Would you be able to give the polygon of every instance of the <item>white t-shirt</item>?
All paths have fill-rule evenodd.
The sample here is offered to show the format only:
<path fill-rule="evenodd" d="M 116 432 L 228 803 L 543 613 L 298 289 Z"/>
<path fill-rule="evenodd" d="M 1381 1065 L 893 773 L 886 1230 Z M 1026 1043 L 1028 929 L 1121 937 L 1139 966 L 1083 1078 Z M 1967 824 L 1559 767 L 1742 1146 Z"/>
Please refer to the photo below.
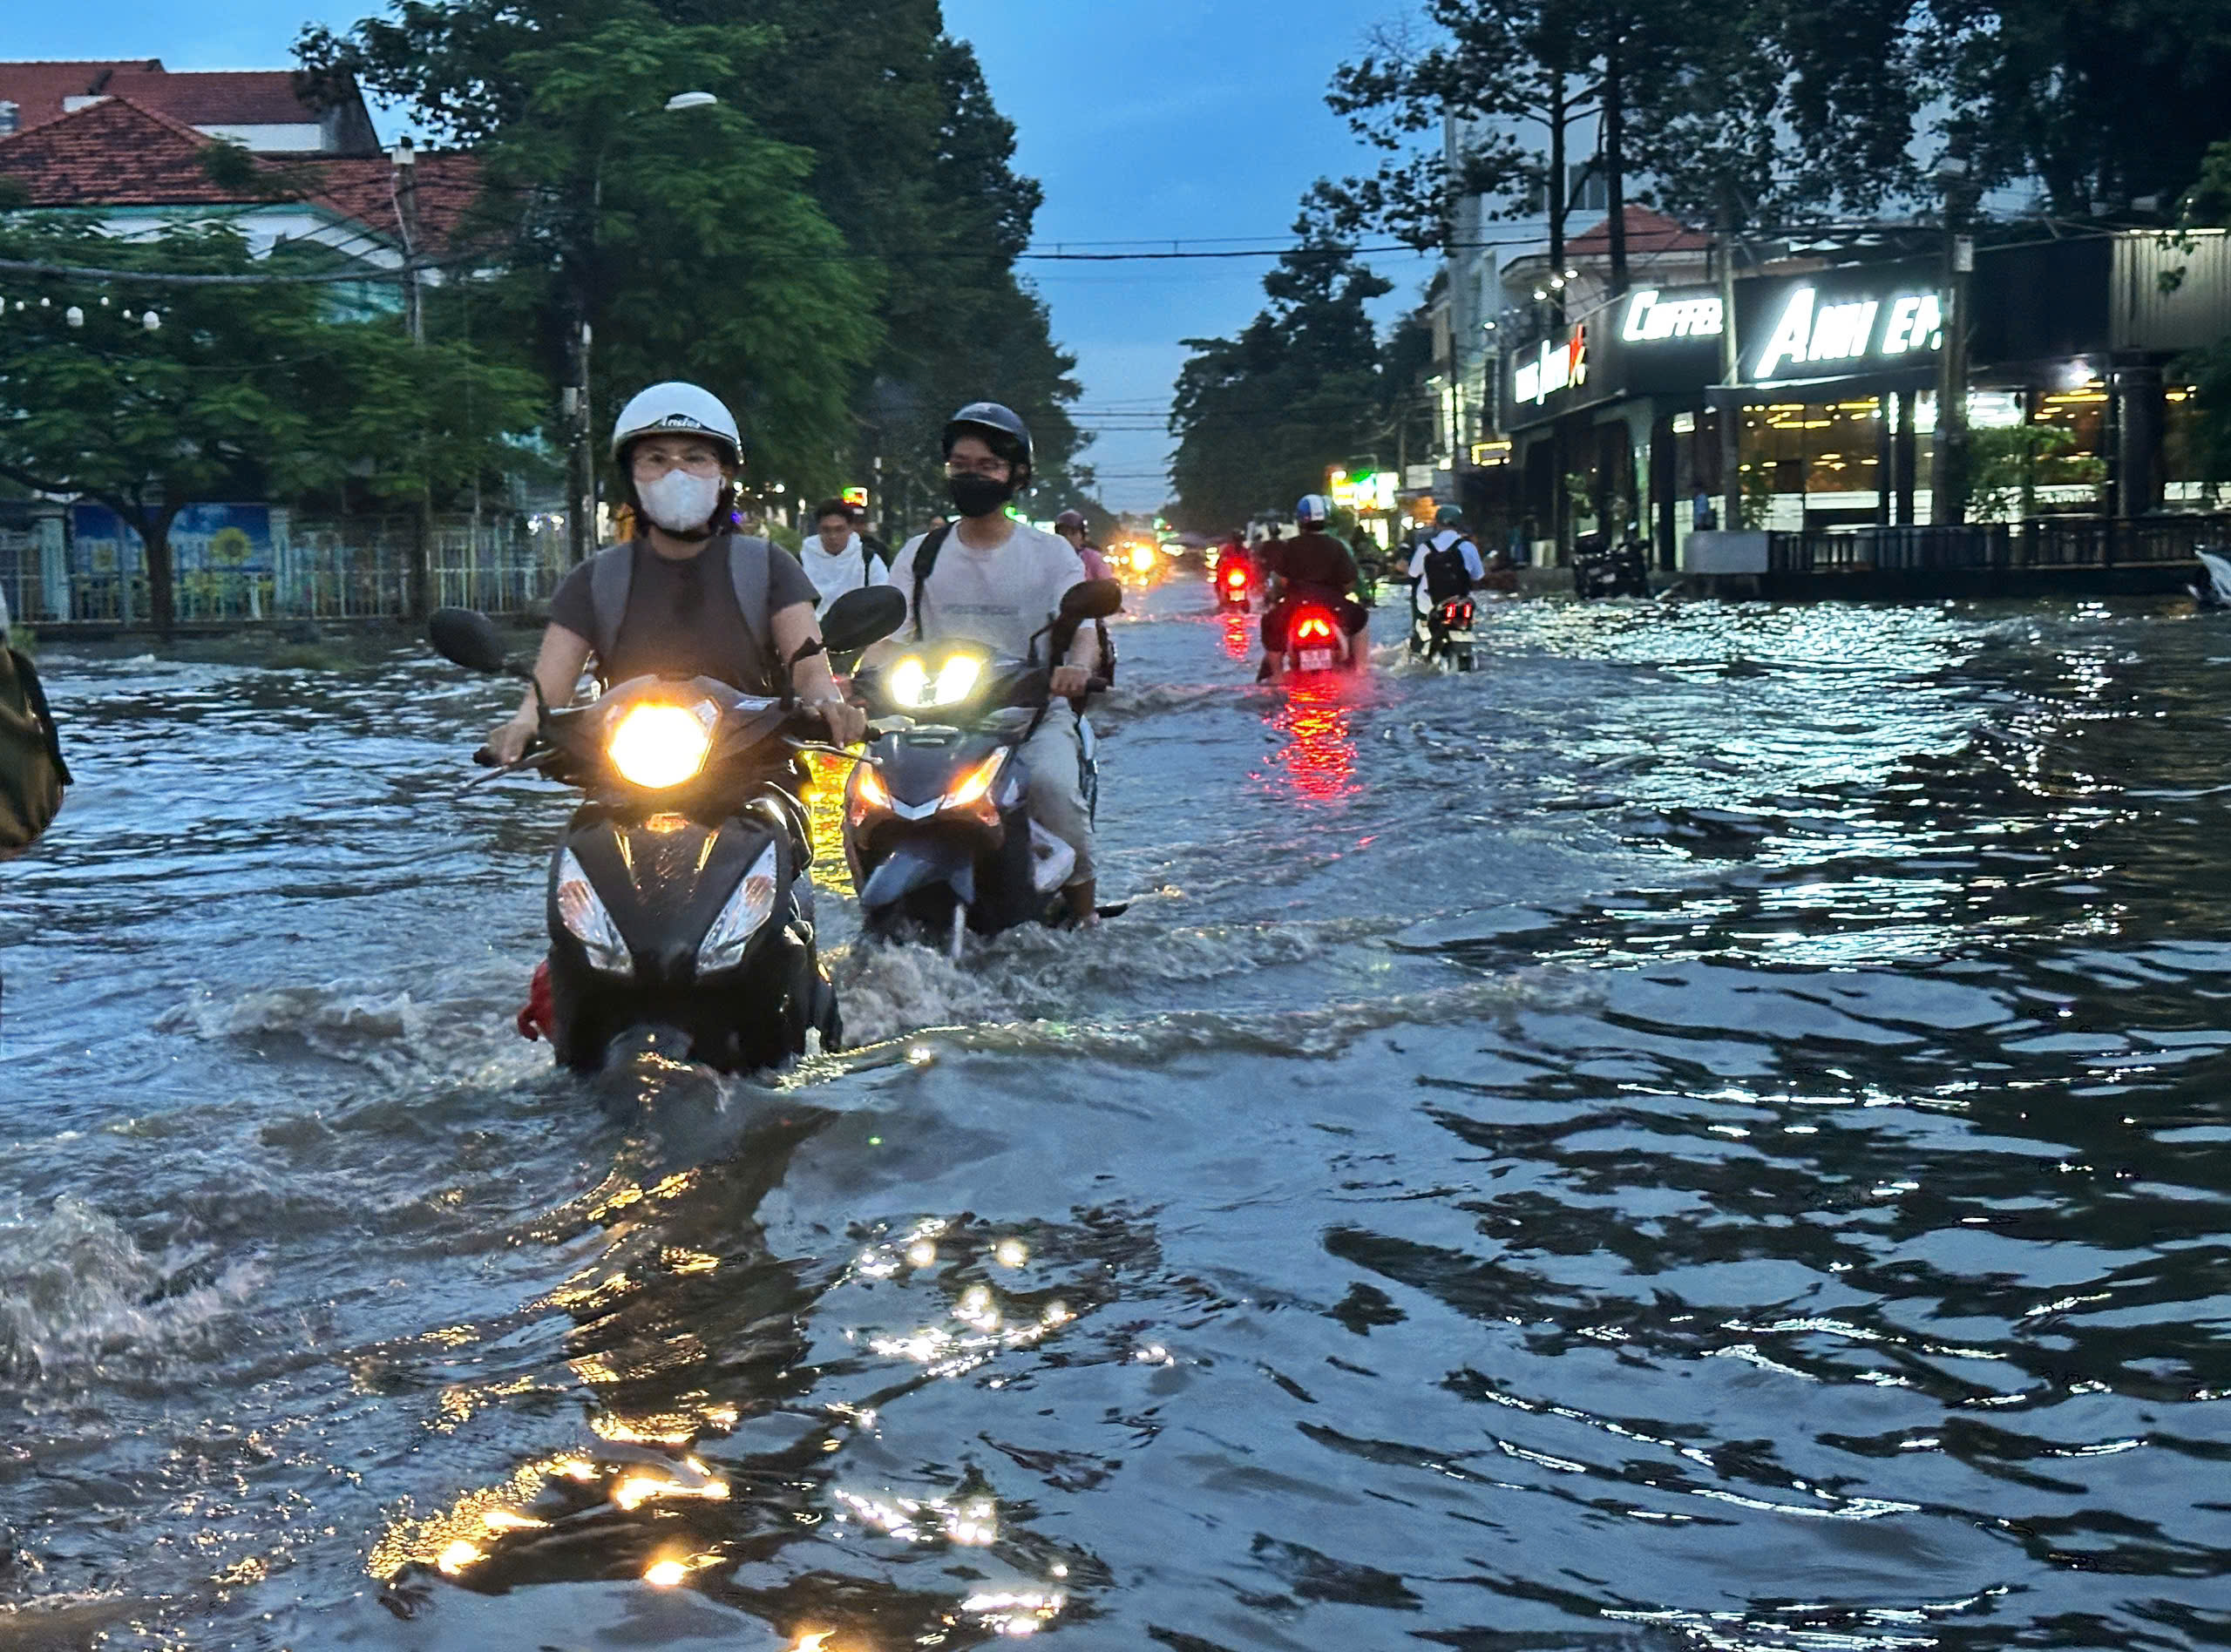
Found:
<path fill-rule="evenodd" d="M 848 592 L 887 582 L 886 572 L 869 557 L 858 533 L 851 535 L 844 547 L 833 556 L 826 552 L 817 532 L 805 535 L 798 559 L 819 594 L 821 607 Z"/>
<path fill-rule="evenodd" d="M 960 639 L 980 642 L 1003 658 L 1027 659 L 1032 636 L 1057 615 L 1063 593 L 1086 578 L 1076 552 L 1066 540 L 1020 522 L 1011 522 L 1007 538 L 989 552 L 973 549 L 962 540 L 958 525 L 947 535 L 923 592 L 921 630 L 926 640 Z M 913 560 L 926 534 L 907 542 L 892 568 L 889 583 L 908 596 L 909 621 L 899 640 L 912 639 Z M 1094 632 L 1085 626 L 1070 653 L 1074 662 L 1089 665 L 1097 645 Z"/>

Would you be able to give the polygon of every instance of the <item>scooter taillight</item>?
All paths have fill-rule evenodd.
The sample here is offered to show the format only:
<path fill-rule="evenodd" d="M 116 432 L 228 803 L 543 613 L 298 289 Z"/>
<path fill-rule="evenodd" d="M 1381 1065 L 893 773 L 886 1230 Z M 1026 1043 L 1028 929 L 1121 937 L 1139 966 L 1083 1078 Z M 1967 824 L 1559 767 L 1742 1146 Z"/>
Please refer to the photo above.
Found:
<path fill-rule="evenodd" d="M 1448 627 L 1459 629 L 1468 627 L 1472 624 L 1475 617 L 1474 603 L 1468 598 L 1453 599 L 1442 606 L 1441 617 L 1443 624 Z"/>
<path fill-rule="evenodd" d="M 1227 588 L 1234 592 L 1244 590 L 1247 584 L 1247 575 L 1244 569 L 1234 566 L 1225 574 L 1224 580 Z"/>
<path fill-rule="evenodd" d="M 1310 610 L 1301 614 L 1296 620 L 1294 631 L 1295 640 L 1301 643 L 1329 643 L 1334 639 L 1335 632 L 1330 618 L 1320 611 Z"/>

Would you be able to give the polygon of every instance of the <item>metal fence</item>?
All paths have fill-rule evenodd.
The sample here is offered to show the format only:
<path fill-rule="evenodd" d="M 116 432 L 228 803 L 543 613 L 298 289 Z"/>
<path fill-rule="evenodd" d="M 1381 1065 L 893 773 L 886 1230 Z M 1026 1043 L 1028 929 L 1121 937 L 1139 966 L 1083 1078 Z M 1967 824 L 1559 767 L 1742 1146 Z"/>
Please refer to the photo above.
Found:
<path fill-rule="evenodd" d="M 1776 573 L 1813 573 L 2076 569 L 2190 561 L 2199 550 L 2231 541 L 2231 515 L 2192 513 L 2133 519 L 2081 517 L 2038 518 L 2016 523 L 1857 527 L 1769 534 L 1769 568 Z"/>
<path fill-rule="evenodd" d="M 180 568 L 173 579 L 174 619 L 188 625 L 253 624 L 274 620 L 403 618 L 412 613 L 413 564 L 424 539 L 427 605 L 474 607 L 497 613 L 526 613 L 546 603 L 570 565 L 562 517 L 458 518 L 435 518 L 430 532 L 413 517 L 331 519 L 300 518 L 275 523 L 261 566 Z M 49 516 L 0 525 L 0 591 L 16 623 L 51 627 L 149 625 L 153 619 L 147 578 L 134 545 L 129 559 L 72 544 L 65 518 Z"/>

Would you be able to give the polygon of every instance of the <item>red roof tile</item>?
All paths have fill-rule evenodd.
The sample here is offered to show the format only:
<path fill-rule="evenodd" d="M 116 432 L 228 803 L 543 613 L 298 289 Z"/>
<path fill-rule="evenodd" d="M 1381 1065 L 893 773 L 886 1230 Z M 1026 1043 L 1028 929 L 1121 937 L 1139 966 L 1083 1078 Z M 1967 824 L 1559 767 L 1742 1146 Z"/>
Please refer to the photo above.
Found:
<path fill-rule="evenodd" d="M 0 63 L 0 100 L 17 104 L 19 124 L 24 127 L 51 120 L 64 112 L 64 98 L 94 94 L 94 85 L 119 70 L 160 71 L 159 60 L 150 58 L 127 62 L 106 60 L 23 62 Z"/>
<path fill-rule="evenodd" d="M 125 97 L 198 126 L 315 125 L 321 121 L 321 110 L 304 100 L 292 71 L 169 71 L 158 66 L 151 71 L 143 66 L 119 69 L 103 90 L 110 95 Z"/>
<path fill-rule="evenodd" d="M 1624 206 L 1622 214 L 1629 256 L 1707 251 L 1712 245 L 1710 237 L 1649 207 L 1631 203 Z M 1583 257 L 1608 257 L 1610 247 L 1610 221 L 1608 218 L 1566 244 L 1569 255 Z"/>
<path fill-rule="evenodd" d="M 0 139 L 0 179 L 21 190 L 27 204 L 36 206 L 233 204 L 254 197 L 237 188 L 226 188 L 210 177 L 201 158 L 212 141 L 186 123 L 122 98 L 108 98 Z"/>
<path fill-rule="evenodd" d="M 173 115 L 144 107 L 128 98 L 110 97 L 0 140 L 0 183 L 16 186 L 31 206 L 246 206 L 275 200 L 306 201 L 362 225 L 393 245 L 403 240 L 388 157 L 259 157 L 254 164 L 263 188 L 221 186 L 210 176 L 202 159 L 214 141 Z M 449 247 L 482 190 L 477 158 L 465 153 L 421 153 L 415 165 L 420 226 L 428 250 Z"/>

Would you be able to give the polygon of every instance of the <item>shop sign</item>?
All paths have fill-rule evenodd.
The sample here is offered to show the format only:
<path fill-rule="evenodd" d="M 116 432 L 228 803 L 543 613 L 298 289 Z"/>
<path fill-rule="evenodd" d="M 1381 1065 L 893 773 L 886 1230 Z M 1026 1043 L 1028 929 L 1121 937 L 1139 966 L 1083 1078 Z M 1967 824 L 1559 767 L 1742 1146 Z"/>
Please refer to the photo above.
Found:
<path fill-rule="evenodd" d="M 1816 287 L 1802 283 L 1787 293 L 1751 377 L 1758 383 L 1800 375 L 1808 368 L 1825 365 L 1832 371 L 1860 364 L 1893 367 L 1912 355 L 1934 352 L 1942 346 L 1943 315 L 1939 295 L 1930 292 L 1822 301 Z"/>
<path fill-rule="evenodd" d="M 1514 377 L 1514 396 L 1516 402 L 1543 404 L 1553 393 L 1585 385 L 1588 377 L 1587 331 L 1585 325 L 1575 325 L 1567 342 L 1558 346 L 1543 340 L 1535 360 L 1517 364 Z"/>
<path fill-rule="evenodd" d="M 1657 289 L 1641 289 L 1631 295 L 1620 335 L 1624 342 L 1643 343 L 1674 339 L 1719 337 L 1724 331 L 1723 301 L 1717 294 L 1686 296 L 1668 295 Z"/>

